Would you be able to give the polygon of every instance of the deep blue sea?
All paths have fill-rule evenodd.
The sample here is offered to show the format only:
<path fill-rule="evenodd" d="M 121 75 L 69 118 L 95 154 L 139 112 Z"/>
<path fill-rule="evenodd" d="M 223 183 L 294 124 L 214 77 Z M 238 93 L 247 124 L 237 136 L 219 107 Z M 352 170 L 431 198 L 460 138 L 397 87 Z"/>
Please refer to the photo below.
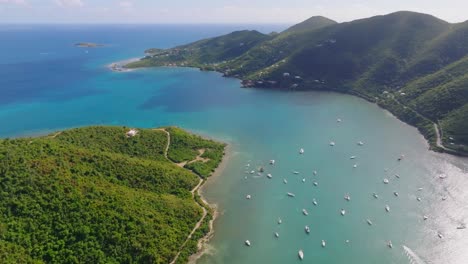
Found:
<path fill-rule="evenodd" d="M 110 71 L 106 66 L 113 62 L 141 56 L 147 47 L 165 48 L 242 29 L 255 29 L 267 33 L 284 29 L 284 25 L 46 25 L 0 25 L 0 137 L 11 137 L 40 135 L 67 128 L 97 124 L 148 127 L 175 125 L 200 134 L 228 142 L 231 146 L 228 162 L 219 176 L 209 180 L 203 191 L 209 202 L 217 204 L 220 215 L 215 224 L 215 233 L 206 248 L 206 253 L 198 262 L 203 264 L 226 263 L 296 263 L 298 250 L 303 249 L 305 257 L 302 263 L 419 263 L 468 264 L 468 231 L 456 227 L 468 221 L 468 159 L 430 152 L 425 141 L 415 128 L 406 125 L 375 105 L 349 95 L 320 92 L 285 92 L 240 88 L 239 80 L 223 77 L 218 73 L 188 68 L 155 68 L 119 73 Z M 94 42 L 106 45 L 99 48 L 78 48 L 73 45 L 78 42 Z M 247 172 L 264 165 L 272 179 Z M 304 232 L 304 225 L 310 226 L 310 235 Z M 406 156 L 400 163 L 396 160 L 402 153 Z M 267 165 L 270 159 L 277 160 L 274 166 Z M 253 244 L 250 248 L 243 244 L 247 239 Z M 294 199 L 286 196 L 287 191 L 295 194 Z M 390 239 L 393 244 L 392 250 L 386 245 Z M 301 209 L 306 209 L 310 215 L 304 216 Z M 304 148 L 305 154 L 299 155 L 299 148 Z M 350 202 L 344 199 L 345 194 L 351 196 Z M 326 248 L 321 246 L 321 240 L 326 240 Z M 340 215 L 341 208 L 346 210 L 345 216 Z M 357 146 L 358 141 L 364 141 L 364 146 Z M 252 196 L 251 200 L 244 199 L 247 194 Z M 378 200 L 371 195 L 376 192 Z"/>

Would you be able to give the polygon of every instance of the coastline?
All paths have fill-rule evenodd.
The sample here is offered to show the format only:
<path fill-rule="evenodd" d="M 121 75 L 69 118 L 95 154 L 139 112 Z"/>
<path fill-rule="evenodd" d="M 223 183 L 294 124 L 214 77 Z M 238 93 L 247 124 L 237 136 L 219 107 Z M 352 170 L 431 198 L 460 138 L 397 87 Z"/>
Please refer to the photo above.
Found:
<path fill-rule="evenodd" d="M 423 116 L 419 113 L 413 110 L 412 111 L 418 116 L 423 117 L 427 121 L 431 123 L 436 125 L 433 132 L 435 137 L 432 137 L 428 131 L 425 131 L 425 128 L 411 123 L 403 116 L 399 116 L 396 110 L 391 108 L 392 107 L 387 107 L 382 103 L 366 95 L 360 93 L 356 91 L 345 92 L 333 89 L 323 90 L 333 92 L 342 93 L 358 97 L 363 99 L 370 103 L 374 103 L 382 109 L 388 111 L 399 120 L 411 126 L 416 128 L 423 137 L 429 146 L 429 150 L 440 153 L 445 153 L 451 155 L 462 157 L 468 157 L 468 153 L 460 150 L 456 150 L 445 146 L 441 138 L 436 135 L 441 132 L 441 128 L 435 123 Z M 208 69 L 204 69 L 199 65 L 185 65 L 183 66 L 177 65 L 173 67 L 197 68 L 201 71 L 211 71 L 220 73 L 223 77 L 228 78 L 234 78 L 238 79 L 241 83 L 243 85 L 244 80 L 238 77 L 230 76 L 227 75 L 223 72 L 212 68 Z M 263 87 L 243 86 L 241 87 L 246 88 L 250 88 L 263 89 Z M 309 89 L 312 91 L 320 91 L 320 89 Z M 131 70 L 136 70 L 141 68 L 132 68 Z M 154 67 L 165 67 L 163 66 L 151 66 Z M 280 86 L 276 89 L 282 89 Z M 140 58 L 136 60 L 140 60 L 144 58 Z M 140 67 L 143 68 L 148 68 L 146 67 Z"/>
<path fill-rule="evenodd" d="M 198 248 L 196 253 L 193 254 L 189 257 L 188 262 L 190 264 L 195 264 L 202 256 L 208 252 L 207 244 L 213 236 L 215 231 L 214 228 L 214 223 L 219 216 L 219 212 L 217 204 L 213 203 L 209 203 L 203 193 L 207 185 L 208 181 L 212 182 L 218 178 L 222 173 L 225 169 L 229 161 L 232 157 L 233 152 L 232 149 L 232 145 L 226 142 L 225 152 L 224 156 L 221 162 L 210 177 L 207 178 L 196 191 L 197 195 L 199 196 L 201 201 L 208 207 L 212 210 L 212 218 L 209 222 L 209 232 L 204 236 L 198 240 L 197 245 Z"/>
<path fill-rule="evenodd" d="M 106 65 L 105 66 L 105 67 L 114 72 L 128 72 L 136 70 L 134 69 L 130 69 L 125 67 L 125 65 L 126 65 L 133 62 L 138 61 L 142 58 L 138 57 L 133 57 L 135 58 L 130 58 L 125 60 L 113 62 Z"/>

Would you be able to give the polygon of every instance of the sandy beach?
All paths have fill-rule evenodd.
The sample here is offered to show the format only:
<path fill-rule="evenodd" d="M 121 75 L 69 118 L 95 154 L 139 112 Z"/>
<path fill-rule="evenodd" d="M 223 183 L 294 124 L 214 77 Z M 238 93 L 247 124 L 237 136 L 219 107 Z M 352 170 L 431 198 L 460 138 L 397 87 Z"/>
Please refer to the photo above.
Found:
<path fill-rule="evenodd" d="M 124 68 L 125 65 L 133 62 L 138 61 L 142 58 L 139 57 L 134 57 L 136 58 L 132 58 L 120 61 L 114 62 L 111 63 L 106 65 L 106 68 L 110 69 L 111 71 L 118 72 L 127 72 L 132 71 L 135 69 L 130 69 Z"/>

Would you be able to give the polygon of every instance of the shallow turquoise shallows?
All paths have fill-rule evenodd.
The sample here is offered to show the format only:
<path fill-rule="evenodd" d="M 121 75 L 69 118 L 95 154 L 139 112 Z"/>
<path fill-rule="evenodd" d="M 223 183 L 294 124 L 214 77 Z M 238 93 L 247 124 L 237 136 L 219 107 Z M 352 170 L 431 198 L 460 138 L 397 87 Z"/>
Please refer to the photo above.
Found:
<path fill-rule="evenodd" d="M 179 126 L 194 132 L 228 142 L 231 146 L 228 162 L 221 175 L 209 181 L 202 192 L 209 201 L 218 205 L 220 215 L 215 224 L 215 235 L 207 246 L 207 253 L 198 262 L 202 264 L 223 263 L 299 263 L 298 252 L 301 248 L 305 254 L 302 263 L 356 263 L 363 264 L 386 263 L 468 263 L 468 230 L 456 228 L 468 220 L 468 160 L 430 152 L 426 143 L 416 129 L 397 120 L 387 112 L 361 99 L 347 95 L 321 92 L 285 92 L 240 88 L 240 80 L 224 78 L 219 74 L 187 68 L 160 68 L 121 73 L 110 72 L 105 66 L 113 61 L 138 56 L 145 48 L 170 46 L 201 38 L 229 32 L 242 26 L 81 26 L 55 27 L 1 26 L 0 50 L 0 136 L 5 137 L 37 135 L 72 127 L 101 124 L 137 127 Z M 73 43 L 81 41 L 109 44 L 104 48 L 86 49 L 73 47 Z M 281 26 L 263 26 L 262 31 L 280 30 Z M 263 166 L 266 171 L 260 176 L 250 172 Z M 304 229 L 307 224 L 311 228 L 308 235 Z M 244 243 L 247 239 L 252 243 L 249 248 Z M 293 193 L 296 197 L 288 197 L 287 192 Z M 351 201 L 343 199 L 348 194 Z M 305 154 L 298 154 L 302 147 Z M 268 164 L 274 158 L 275 165 Z"/>

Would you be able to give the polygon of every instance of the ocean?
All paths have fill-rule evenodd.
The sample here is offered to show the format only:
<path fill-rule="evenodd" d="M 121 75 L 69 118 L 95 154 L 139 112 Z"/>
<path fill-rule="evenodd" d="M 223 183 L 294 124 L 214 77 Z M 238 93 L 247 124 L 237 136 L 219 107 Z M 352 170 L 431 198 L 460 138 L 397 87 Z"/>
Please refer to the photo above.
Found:
<path fill-rule="evenodd" d="M 240 88 L 240 81 L 214 72 L 204 72 L 190 68 L 154 68 L 120 73 L 111 71 L 105 66 L 116 61 L 142 56 L 145 49 L 153 47 L 165 48 L 242 29 L 255 29 L 266 33 L 285 29 L 283 25 L 0 25 L 0 137 L 35 136 L 73 127 L 92 125 L 121 125 L 146 128 L 173 125 L 229 143 L 231 147 L 228 163 L 219 176 L 209 180 L 202 192 L 208 201 L 217 205 L 220 215 L 215 223 L 215 232 L 207 247 L 206 254 L 197 262 L 203 264 L 226 263 L 299 263 L 298 250 L 304 250 L 304 263 L 445 263 L 465 264 L 468 260 L 468 229 L 456 229 L 468 220 L 468 159 L 430 152 L 428 146 L 416 129 L 401 122 L 386 111 L 357 97 L 341 94 L 321 92 L 287 92 Z M 99 48 L 78 48 L 73 45 L 78 42 L 92 42 L 106 45 Z M 267 172 L 261 176 L 249 172 L 263 166 Z M 310 234 L 304 233 L 305 224 L 310 227 Z M 244 246 L 245 239 L 251 241 L 251 247 Z M 266 173 L 272 173 L 272 179 L 265 178 Z M 276 161 L 274 166 L 267 164 L 272 159 Z M 296 195 L 292 198 L 287 196 L 288 191 Z M 343 217 L 339 212 L 343 209 L 347 212 Z M 309 212 L 307 217 L 302 212 L 303 208 Z M 304 154 L 299 154 L 299 148 L 304 148 Z M 326 241 L 326 247 L 321 246 L 321 240 Z M 388 241 L 392 241 L 393 248 L 388 247 Z M 249 200 L 244 198 L 249 194 L 253 197 Z M 350 202 L 343 199 L 349 194 Z M 404 159 L 396 161 L 403 153 Z"/>

